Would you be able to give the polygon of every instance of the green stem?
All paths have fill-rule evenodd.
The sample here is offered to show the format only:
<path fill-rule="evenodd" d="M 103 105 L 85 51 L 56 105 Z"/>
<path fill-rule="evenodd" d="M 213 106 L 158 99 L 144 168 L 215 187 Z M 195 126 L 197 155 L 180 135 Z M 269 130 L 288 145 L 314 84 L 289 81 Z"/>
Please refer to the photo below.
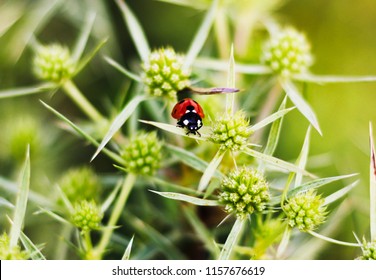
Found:
<path fill-rule="evenodd" d="M 124 182 L 120 193 L 112 212 L 108 223 L 104 230 L 100 241 L 96 248 L 93 249 L 92 255 L 97 259 L 101 259 L 104 252 L 110 240 L 112 234 L 115 228 L 117 222 L 123 210 L 128 197 L 134 185 L 135 181 L 137 177 L 135 174 L 129 173 L 126 178 Z"/>
<path fill-rule="evenodd" d="M 62 86 L 65 92 L 76 104 L 90 119 L 96 122 L 100 122 L 104 119 L 103 117 L 96 109 L 85 97 L 72 81 L 73 80 L 67 80 Z"/>
<path fill-rule="evenodd" d="M 92 249 L 92 243 L 90 233 L 90 231 L 85 231 L 83 234 L 84 239 L 85 243 L 85 248 L 87 252 L 90 252 Z"/>

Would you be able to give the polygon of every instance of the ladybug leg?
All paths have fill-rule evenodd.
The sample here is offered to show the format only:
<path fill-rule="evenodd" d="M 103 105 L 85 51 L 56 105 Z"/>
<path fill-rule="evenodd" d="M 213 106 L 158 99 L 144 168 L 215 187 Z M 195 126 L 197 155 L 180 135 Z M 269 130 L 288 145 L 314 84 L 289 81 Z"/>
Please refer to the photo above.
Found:
<path fill-rule="evenodd" d="M 196 134 L 200 136 L 201 138 L 201 134 L 197 131 L 190 131 L 188 130 L 186 134 L 187 135 L 191 134 L 196 135 Z"/>

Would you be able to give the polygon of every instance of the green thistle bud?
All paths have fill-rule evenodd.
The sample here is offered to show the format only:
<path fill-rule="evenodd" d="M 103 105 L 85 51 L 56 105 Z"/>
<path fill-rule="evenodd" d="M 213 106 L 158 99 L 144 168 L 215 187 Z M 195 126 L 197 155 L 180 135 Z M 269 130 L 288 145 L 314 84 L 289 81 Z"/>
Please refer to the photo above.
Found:
<path fill-rule="evenodd" d="M 362 248 L 363 256 L 362 256 L 357 259 L 364 260 L 376 260 L 376 242 L 366 242 L 364 239 Z"/>
<path fill-rule="evenodd" d="M 29 254 L 25 251 L 21 250 L 22 249 L 18 246 L 14 246 L 13 248 L 10 248 L 10 241 L 9 236 L 5 233 L 3 233 L 0 237 L 0 260 L 25 260 L 29 258 Z"/>
<path fill-rule="evenodd" d="M 42 80 L 58 83 L 62 82 L 65 79 L 70 79 L 74 71 L 75 67 L 74 63 L 70 55 L 69 49 L 60 45 L 56 44 L 46 46 L 42 46 L 38 49 L 34 59 L 34 71 L 36 76 Z"/>
<path fill-rule="evenodd" d="M 225 205 L 225 211 L 229 213 L 235 213 L 238 218 L 245 218 L 248 214 L 252 214 L 254 211 L 258 212 L 263 211 L 266 207 L 266 205 L 270 198 L 268 183 L 263 176 L 256 171 L 245 168 L 238 169 L 230 173 L 221 183 L 221 193 L 219 197 L 220 202 Z"/>
<path fill-rule="evenodd" d="M 94 199 L 95 201 L 98 197 L 101 189 L 101 185 L 98 177 L 92 169 L 88 167 L 84 166 L 84 167 L 75 168 L 68 171 L 62 176 L 59 182 L 59 185 L 69 200 L 74 203 L 74 202 L 84 200 L 89 200 Z"/>
<path fill-rule="evenodd" d="M 7 143 L 9 140 L 9 149 L 8 151 L 11 157 L 18 161 L 23 161 L 25 157 L 27 147 L 29 144 L 32 157 L 35 158 L 35 154 L 36 155 L 40 154 L 42 150 L 43 152 L 44 140 L 41 132 L 42 128 L 36 120 L 30 116 L 21 116 L 23 117 L 14 118 L 10 124 L 10 128 L 6 136 L 7 138 Z"/>
<path fill-rule="evenodd" d="M 312 57 L 310 51 L 310 46 L 306 39 L 305 35 L 292 28 L 289 28 L 279 33 L 266 44 L 262 59 L 263 62 L 270 67 L 275 72 L 284 76 L 288 76 L 292 74 L 298 74 L 306 71 L 312 63 Z"/>
<path fill-rule="evenodd" d="M 132 173 L 144 175 L 153 175 L 160 166 L 161 157 L 161 153 L 162 143 L 158 139 L 155 131 L 150 133 L 141 133 L 137 134 L 134 138 L 130 139 L 129 144 L 125 146 L 122 155 L 126 162 L 125 167 L 127 171 Z"/>
<path fill-rule="evenodd" d="M 283 211 L 284 211 L 287 217 L 288 224 L 292 227 L 297 227 L 299 230 L 304 232 L 316 229 L 317 227 L 325 221 L 326 215 L 326 206 L 323 206 L 324 201 L 312 188 L 306 192 L 302 192 L 291 198 L 287 202 L 283 207 Z"/>
<path fill-rule="evenodd" d="M 232 116 L 227 114 L 215 121 L 212 126 L 211 139 L 214 142 L 221 145 L 221 149 L 229 149 L 233 151 L 241 150 L 246 147 L 248 138 L 253 132 L 250 128 L 249 124 L 249 120 L 247 119 L 242 111 L 238 111 Z"/>
<path fill-rule="evenodd" d="M 83 200 L 75 203 L 74 210 L 72 214 L 71 219 L 73 223 L 76 227 L 80 228 L 82 232 L 86 232 L 92 230 L 96 230 L 100 228 L 100 224 L 103 216 L 99 207 L 97 207 L 96 202 L 92 201 Z"/>
<path fill-rule="evenodd" d="M 167 48 L 161 48 L 154 51 L 150 54 L 148 63 L 147 61 L 143 66 L 144 72 L 144 81 L 148 88 L 149 95 L 158 96 L 166 96 L 173 99 L 176 99 L 176 93 L 190 85 L 189 77 L 190 73 L 182 69 L 183 63 L 183 56 L 177 55 L 171 47 Z"/>

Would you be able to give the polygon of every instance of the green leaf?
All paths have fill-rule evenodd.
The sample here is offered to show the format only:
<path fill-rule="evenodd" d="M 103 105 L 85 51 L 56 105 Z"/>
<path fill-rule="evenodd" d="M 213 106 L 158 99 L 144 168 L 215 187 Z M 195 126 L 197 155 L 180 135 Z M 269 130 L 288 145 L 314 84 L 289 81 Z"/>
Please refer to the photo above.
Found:
<path fill-rule="evenodd" d="M 362 244 L 356 243 L 352 243 L 341 241 L 327 237 L 318 233 L 312 231 L 308 231 L 308 233 L 315 237 L 323 240 L 328 242 L 340 245 L 352 247 L 362 247 Z"/>
<path fill-rule="evenodd" d="M 231 256 L 231 254 L 233 250 L 236 246 L 239 238 L 243 230 L 244 224 L 245 226 L 246 219 L 243 219 L 237 218 L 232 228 L 230 233 L 227 238 L 225 243 L 221 251 L 218 259 L 221 260 L 229 260 Z"/>
<path fill-rule="evenodd" d="M 308 157 L 310 142 L 310 138 L 311 126 L 309 126 L 306 134 L 302 149 L 297 160 L 297 166 L 302 169 L 305 169 Z M 296 187 L 302 184 L 303 176 L 301 173 L 297 173 L 296 176 L 294 187 Z"/>
<path fill-rule="evenodd" d="M 27 251 L 29 254 L 31 259 L 34 260 L 46 260 L 45 256 L 42 253 L 38 247 L 22 232 L 21 231 L 20 239 L 24 247 Z"/>
<path fill-rule="evenodd" d="M 198 135 L 188 134 L 187 133 L 185 130 L 174 125 L 158 122 L 142 120 L 139 120 L 140 122 L 152 125 L 168 132 L 178 135 L 183 136 L 197 140 L 201 140 L 204 141 L 208 139 L 209 137 L 209 135 L 205 133 L 201 132 L 200 131 L 201 136 Z"/>
<path fill-rule="evenodd" d="M 198 190 L 199 191 L 201 192 L 205 190 L 207 187 L 211 179 L 215 173 L 224 156 L 226 151 L 218 150 L 216 154 L 207 167 L 202 176 L 199 183 Z"/>
<path fill-rule="evenodd" d="M 26 158 L 20 176 L 19 190 L 17 196 L 14 215 L 13 222 L 10 233 L 10 249 L 17 245 L 23 227 L 26 210 L 28 198 L 30 183 L 30 146 L 27 147 Z"/>
<path fill-rule="evenodd" d="M 73 49 L 72 56 L 72 57 L 75 62 L 79 61 L 80 58 L 86 46 L 91 31 L 94 24 L 95 19 L 96 15 L 94 12 L 90 12 L 87 16 L 85 22 L 82 27 L 80 35 Z"/>
<path fill-rule="evenodd" d="M 351 184 L 343 188 L 342 188 L 334 193 L 330 195 L 325 198 L 325 201 L 323 205 L 327 205 L 343 197 L 356 186 L 359 182 L 359 179 Z"/>
<path fill-rule="evenodd" d="M 34 203 L 38 205 L 40 205 L 51 208 L 54 207 L 55 203 L 51 202 L 52 201 L 48 198 L 40 194 L 36 193 L 31 190 L 29 190 L 29 201 Z M 17 193 L 17 184 L 4 178 L 0 176 L 0 188 L 9 193 L 12 194 L 16 195 Z"/>
<path fill-rule="evenodd" d="M 105 213 L 109 208 L 111 205 L 115 200 L 116 196 L 118 193 L 120 189 L 123 184 L 121 181 L 119 181 L 115 188 L 114 188 L 103 203 L 102 202 L 101 209 L 101 213 Z"/>
<path fill-rule="evenodd" d="M 137 96 L 131 100 L 124 108 L 114 120 L 111 125 L 108 131 L 91 159 L 91 162 L 96 157 L 115 134 L 124 124 L 131 115 L 136 109 L 140 102 L 141 102 L 147 99 L 147 97 L 143 96 Z"/>
<path fill-rule="evenodd" d="M 129 242 L 127 247 L 123 255 L 122 260 L 129 260 L 130 258 L 131 251 L 134 238 L 134 234 Z"/>
<path fill-rule="evenodd" d="M 220 251 L 213 238 L 213 235 L 199 218 L 194 211 L 188 207 L 183 207 L 183 212 L 190 223 L 194 229 L 196 233 L 196 236 L 201 240 L 204 245 L 206 249 L 212 253 L 213 259 L 217 259 L 219 257 Z"/>
<path fill-rule="evenodd" d="M 184 201 L 195 205 L 204 206 L 216 206 L 220 205 L 219 201 L 217 200 L 210 200 L 198 198 L 182 194 L 178 193 L 168 192 L 160 192 L 152 190 L 148 190 L 155 193 L 161 196 L 171 199 L 180 201 Z"/>
<path fill-rule="evenodd" d="M 308 191 L 310 189 L 315 189 L 323 186 L 330 183 L 355 176 L 358 174 L 347 174 L 349 175 L 345 175 L 330 177 L 313 180 L 293 189 L 288 192 L 287 197 L 288 198 L 294 196 L 299 193 L 304 191 Z"/>
<path fill-rule="evenodd" d="M 137 82 L 142 82 L 142 78 L 139 76 L 129 71 L 122 66 L 114 60 L 109 57 L 105 56 L 104 58 L 106 61 L 108 63 L 120 72 L 129 78 Z"/>
<path fill-rule="evenodd" d="M 330 183 L 355 176 L 356 174 L 349 174 L 347 175 L 337 176 L 324 178 L 316 179 L 303 184 L 298 187 L 295 188 L 288 191 L 287 195 L 287 199 L 296 195 L 297 194 L 301 192 L 307 191 L 311 189 L 316 189 Z M 270 201 L 271 205 L 279 203 L 281 199 L 281 196 L 276 196 L 278 197 L 273 197 Z"/>
<path fill-rule="evenodd" d="M 108 39 L 107 38 L 102 40 L 101 40 L 91 52 L 86 55 L 79 61 L 77 66 L 76 67 L 74 75 L 76 75 L 90 62 L 103 46 L 104 46 Z"/>
<path fill-rule="evenodd" d="M 283 109 L 278 111 L 267 117 L 261 121 L 251 127 L 252 130 L 255 131 L 262 128 L 275 121 L 279 119 L 292 110 L 296 108 L 294 107 L 290 107 L 292 108 Z"/>
<path fill-rule="evenodd" d="M 35 214 L 46 214 L 52 218 L 53 219 L 62 224 L 71 225 L 71 223 L 70 222 L 59 215 L 55 213 L 50 210 L 44 208 L 40 208 L 39 211 L 35 212 Z"/>
<path fill-rule="evenodd" d="M 28 87 L 17 88 L 13 89 L 5 90 L 0 91 L 0 99 L 5 98 L 11 98 L 15 97 L 28 95 L 40 93 L 49 91 L 57 88 L 57 85 L 52 83 L 44 83 L 39 85 Z"/>
<path fill-rule="evenodd" d="M 228 69 L 228 61 L 220 60 L 209 58 L 200 57 L 195 60 L 195 61 L 193 65 L 196 67 L 210 70 L 221 71 L 227 71 Z M 272 72 L 270 68 L 266 66 L 262 65 L 251 65 L 238 63 L 237 62 L 235 71 L 238 73 L 257 75 L 262 75 L 271 74 Z"/>
<path fill-rule="evenodd" d="M 157 185 L 163 188 L 164 188 L 180 192 L 181 193 L 187 193 L 197 195 L 198 195 L 202 194 L 195 189 L 192 189 L 182 186 L 163 180 L 157 177 L 153 176 L 154 177 L 149 177 L 150 180 Z"/>
<path fill-rule="evenodd" d="M 0 207 L 5 207 L 11 209 L 13 209 L 15 206 L 10 202 L 4 198 L 2 197 L 0 197 Z"/>
<path fill-rule="evenodd" d="M 297 166 L 293 164 L 274 157 L 269 155 L 267 155 L 249 148 L 246 148 L 243 152 L 249 155 L 259 159 L 263 161 L 279 168 L 287 171 L 296 173 L 300 173 L 304 175 L 312 177 L 316 177 L 316 176 L 305 170 L 300 168 Z"/>
<path fill-rule="evenodd" d="M 64 205 L 66 209 L 68 209 L 69 212 L 73 212 L 74 211 L 74 207 L 67 196 L 64 192 L 59 185 L 56 185 L 56 188 L 58 192 L 58 194 Z"/>
<path fill-rule="evenodd" d="M 173 155 L 177 157 L 180 161 L 196 170 L 203 172 L 206 170 L 209 164 L 205 161 L 198 157 L 193 153 L 185 149 L 174 146 L 169 144 L 165 144 L 164 147 Z M 216 170 L 213 176 L 214 176 L 218 178 L 222 178 L 224 176 L 217 170 Z"/>
<path fill-rule="evenodd" d="M 277 259 L 281 259 L 281 258 L 286 250 L 287 248 L 287 246 L 290 240 L 291 234 L 291 228 L 288 226 L 286 226 L 282 239 L 279 244 L 278 247 L 276 257 Z"/>
<path fill-rule="evenodd" d="M 212 0 L 212 4 L 198 30 L 190 46 L 188 51 L 182 68 L 185 69 L 189 69 L 192 65 L 202 48 L 208 36 L 210 30 L 215 18 L 217 6 L 218 4 L 218 0 Z"/>
<path fill-rule="evenodd" d="M 333 83 L 348 83 L 369 82 L 376 82 L 376 76 L 348 76 L 324 75 L 302 74 L 298 75 L 293 75 L 293 79 L 298 81 L 316 83 L 320 84 Z"/>
<path fill-rule="evenodd" d="M 144 235 L 147 239 L 151 240 L 154 244 L 164 255 L 170 259 L 175 260 L 182 260 L 186 258 L 172 242 L 169 237 L 164 235 L 159 232 L 154 228 L 140 219 L 134 216 L 130 213 L 127 213 L 127 220 L 131 225 L 133 227 L 138 231 L 140 235 Z"/>
<path fill-rule="evenodd" d="M 274 121 L 272 124 L 269 134 L 266 146 L 263 153 L 269 155 L 273 155 L 278 143 L 279 138 L 282 125 L 284 116 L 281 116 L 281 117 Z M 279 108 L 279 111 L 284 110 L 286 107 L 287 98 L 285 97 Z"/>
<path fill-rule="evenodd" d="M 24 7 L 23 5 L 19 5 L 22 3 L 17 3 L 14 5 L 8 5 L 12 3 L 11 2 L 7 3 L 1 3 L 0 5 L 0 9 L 2 12 L 2 14 L 0 18 L 0 38 L 16 23 L 18 22 L 23 15 L 23 11 Z"/>
<path fill-rule="evenodd" d="M 137 19 L 133 13 L 129 8 L 124 1 L 120 0 L 116 0 L 116 2 L 120 9 L 133 41 L 140 57 L 143 62 L 145 62 L 149 60 L 150 48 L 147 40 L 143 30 L 140 24 Z"/>
<path fill-rule="evenodd" d="M 81 129 L 63 115 L 42 101 L 40 101 L 45 107 L 53 113 L 60 119 L 66 123 L 71 127 L 80 135 L 86 139 L 88 141 L 94 145 L 98 147 L 100 145 L 99 144 L 96 140 Z M 104 154 L 105 154 L 113 160 L 121 165 L 124 165 L 124 159 L 122 158 L 118 155 L 110 151 L 105 148 L 102 149 L 102 150 Z"/>
<path fill-rule="evenodd" d="M 370 122 L 369 126 L 370 140 L 370 222 L 371 240 L 376 240 L 376 159 L 374 142 L 372 125 Z"/>
<path fill-rule="evenodd" d="M 281 84 L 286 93 L 297 108 L 306 118 L 319 133 L 321 136 L 322 134 L 316 115 L 310 106 L 303 98 L 295 86 L 291 81 L 284 79 L 283 81 L 281 78 Z"/>
<path fill-rule="evenodd" d="M 4 36 L 5 42 L 3 41 L 1 46 L 3 52 L 7 54 L 7 58 L 15 64 L 19 59 L 24 51 L 26 46 L 33 36 L 39 32 L 51 19 L 55 13 L 59 11 L 60 4 L 64 2 L 61 0 L 43 0 L 41 1 L 33 1 L 28 3 L 28 4 L 22 12 L 23 13 L 22 17 L 16 26 L 9 32 Z M 11 1 L 15 2 L 19 9 L 19 2 Z"/>

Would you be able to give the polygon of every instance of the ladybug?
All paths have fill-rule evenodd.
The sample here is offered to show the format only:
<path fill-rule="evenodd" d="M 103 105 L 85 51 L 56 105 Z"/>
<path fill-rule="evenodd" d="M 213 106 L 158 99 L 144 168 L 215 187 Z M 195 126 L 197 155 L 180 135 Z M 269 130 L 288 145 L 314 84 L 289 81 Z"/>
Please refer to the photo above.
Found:
<path fill-rule="evenodd" d="M 174 107 L 171 113 L 172 117 L 178 120 L 177 125 L 179 127 L 188 129 L 187 135 L 191 133 L 195 135 L 195 134 L 202 135 L 197 131 L 203 126 L 202 119 L 204 117 L 204 113 L 200 105 L 195 101 L 190 98 L 185 98 L 178 102 Z"/>

